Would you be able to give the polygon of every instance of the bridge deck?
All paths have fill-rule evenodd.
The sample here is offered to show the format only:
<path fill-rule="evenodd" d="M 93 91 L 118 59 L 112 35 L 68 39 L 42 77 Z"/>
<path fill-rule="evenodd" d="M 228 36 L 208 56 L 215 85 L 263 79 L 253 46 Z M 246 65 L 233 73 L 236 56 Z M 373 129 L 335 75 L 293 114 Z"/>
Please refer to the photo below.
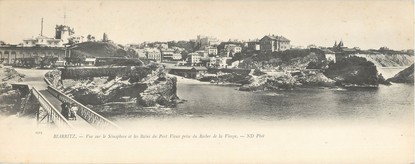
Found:
<path fill-rule="evenodd" d="M 42 90 L 40 91 L 39 91 L 60 113 L 62 109 L 61 106 L 62 102 L 51 94 L 46 90 Z M 80 129 L 95 129 L 94 127 L 78 115 L 76 115 L 77 120 L 68 120 L 75 128 Z"/>

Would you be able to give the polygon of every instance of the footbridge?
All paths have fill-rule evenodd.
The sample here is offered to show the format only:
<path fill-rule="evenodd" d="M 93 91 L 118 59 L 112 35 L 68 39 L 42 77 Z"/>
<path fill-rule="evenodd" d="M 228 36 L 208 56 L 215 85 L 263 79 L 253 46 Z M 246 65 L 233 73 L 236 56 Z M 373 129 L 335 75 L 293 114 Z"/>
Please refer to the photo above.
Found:
<path fill-rule="evenodd" d="M 34 97 L 40 106 L 37 114 L 37 118 L 38 122 L 46 121 L 47 123 L 51 123 L 55 125 L 60 129 L 77 129 L 90 130 L 94 129 L 101 130 L 105 130 L 109 129 L 114 130 L 121 128 L 109 120 L 100 115 L 89 108 L 80 103 L 53 87 L 51 83 L 45 78 L 46 86 L 31 86 L 30 90 L 31 98 Z M 67 102 L 65 103 L 75 104 L 78 108 L 76 115 L 77 120 L 69 120 L 64 117 L 61 113 L 61 104 Z"/>

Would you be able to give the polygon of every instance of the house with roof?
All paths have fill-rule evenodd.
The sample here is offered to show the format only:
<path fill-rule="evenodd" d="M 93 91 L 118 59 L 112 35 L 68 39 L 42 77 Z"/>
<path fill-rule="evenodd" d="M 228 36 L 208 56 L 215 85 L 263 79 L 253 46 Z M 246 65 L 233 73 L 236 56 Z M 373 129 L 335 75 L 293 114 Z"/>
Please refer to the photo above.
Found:
<path fill-rule="evenodd" d="M 311 48 L 310 50 L 313 52 L 320 53 L 324 55 L 327 61 L 336 63 L 336 56 L 335 52 L 329 49 L 325 48 Z"/>
<path fill-rule="evenodd" d="M 165 61 L 169 61 L 173 60 L 173 55 L 175 52 L 175 50 L 173 49 L 168 48 L 166 49 L 161 49 L 162 60 Z"/>
<path fill-rule="evenodd" d="M 187 60 L 188 64 L 193 66 L 196 65 L 201 65 L 201 59 L 203 56 L 197 53 L 189 53 L 187 57 Z"/>
<path fill-rule="evenodd" d="M 236 53 L 240 53 L 242 51 L 242 47 L 238 45 L 232 44 L 226 44 L 225 47 L 224 47 L 228 54 L 228 57 L 234 55 Z"/>
<path fill-rule="evenodd" d="M 251 42 L 247 42 L 247 48 L 250 50 L 256 50 L 256 51 L 260 50 L 260 42 L 258 41 L 249 41 Z"/>
<path fill-rule="evenodd" d="M 199 35 L 198 35 L 196 40 L 195 40 L 197 44 L 199 44 L 201 49 L 205 49 L 203 48 L 210 46 L 219 45 L 220 43 L 219 39 L 212 37 L 205 36 Z"/>
<path fill-rule="evenodd" d="M 216 47 L 212 46 L 207 46 L 206 48 L 205 46 L 205 51 L 206 51 L 208 55 L 212 56 L 216 56 L 218 53 L 218 49 Z"/>
<path fill-rule="evenodd" d="M 332 49 L 331 50 L 335 52 L 335 61 L 339 61 L 345 58 L 350 58 L 348 57 L 354 56 L 359 53 L 360 50 L 354 49 L 356 48 L 351 48 L 345 47 L 342 41 L 340 41 L 338 45 L 336 41 Z"/>
<path fill-rule="evenodd" d="M 147 59 L 152 60 L 159 62 L 161 62 L 162 61 L 161 52 L 158 48 L 148 48 L 147 47 L 146 52 Z"/>
<path fill-rule="evenodd" d="M 175 61 L 183 59 L 182 58 L 182 54 L 180 53 L 174 53 L 172 56 L 172 60 L 176 60 Z"/>
<path fill-rule="evenodd" d="M 325 57 L 327 61 L 336 63 L 336 59 L 335 52 L 332 51 L 328 49 L 324 48 L 325 49 L 321 49 L 321 50 L 325 56 Z"/>
<path fill-rule="evenodd" d="M 260 46 L 260 50 L 265 52 L 269 52 L 282 51 L 289 49 L 291 47 L 290 44 L 290 40 L 282 36 L 272 35 L 266 35 L 261 39 L 259 40 Z"/>

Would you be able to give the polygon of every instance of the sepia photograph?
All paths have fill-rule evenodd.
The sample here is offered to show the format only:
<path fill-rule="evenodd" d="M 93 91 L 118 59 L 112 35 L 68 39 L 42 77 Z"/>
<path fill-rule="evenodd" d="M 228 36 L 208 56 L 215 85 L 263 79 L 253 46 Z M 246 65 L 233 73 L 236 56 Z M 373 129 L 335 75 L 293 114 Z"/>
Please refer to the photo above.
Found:
<path fill-rule="evenodd" d="M 367 164 L 414 163 L 414 0 L 366 0 L 358 1 L 336 0 L 170 0 L 120 0 L 0 0 L 0 163 L 296 163 L 324 163 Z"/>

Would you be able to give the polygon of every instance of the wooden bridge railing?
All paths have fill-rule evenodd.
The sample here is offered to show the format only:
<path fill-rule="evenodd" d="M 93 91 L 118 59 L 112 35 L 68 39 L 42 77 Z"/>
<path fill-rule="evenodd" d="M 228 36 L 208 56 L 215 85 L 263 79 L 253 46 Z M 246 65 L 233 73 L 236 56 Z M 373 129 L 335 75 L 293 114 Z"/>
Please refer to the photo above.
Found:
<path fill-rule="evenodd" d="M 50 85 L 48 87 L 49 94 L 50 93 L 61 101 L 63 102 L 72 103 L 70 104 L 75 103 L 78 108 L 78 110 L 77 114 L 85 120 L 96 128 L 99 129 L 119 129 L 121 128 L 109 120 L 100 115 L 82 104 L 66 95 Z M 50 84 L 50 82 L 46 79 L 45 78 L 46 83 Z"/>
<path fill-rule="evenodd" d="M 60 128 L 66 128 L 73 129 L 73 127 L 64 117 L 46 98 L 35 88 L 33 87 L 31 91 L 33 95 L 38 101 L 43 109 L 47 111 L 48 115 L 48 119 Z"/>

